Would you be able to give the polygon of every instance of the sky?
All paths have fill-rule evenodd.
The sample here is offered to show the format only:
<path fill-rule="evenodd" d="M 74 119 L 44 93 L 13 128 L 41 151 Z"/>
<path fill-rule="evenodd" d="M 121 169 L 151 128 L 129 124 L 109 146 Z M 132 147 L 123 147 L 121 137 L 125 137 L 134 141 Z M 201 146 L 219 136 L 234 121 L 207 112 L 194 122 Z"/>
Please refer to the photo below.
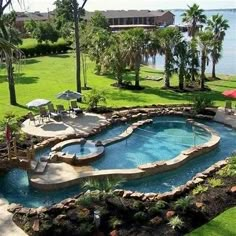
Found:
<path fill-rule="evenodd" d="M 85 8 L 90 11 L 99 10 L 110 10 L 114 9 L 114 10 L 143 9 L 148 9 L 152 10 L 159 9 L 182 9 L 187 7 L 187 5 L 191 5 L 196 2 L 201 8 L 206 9 L 234 8 L 236 8 L 236 0 L 88 0 Z M 18 11 L 38 11 L 45 12 L 49 10 L 52 10 L 56 7 L 52 4 L 56 1 L 54 0 L 24 0 L 24 6 L 18 7 L 17 0 L 13 0 L 14 9 Z M 78 0 L 79 4 L 83 2 L 83 0 Z"/>

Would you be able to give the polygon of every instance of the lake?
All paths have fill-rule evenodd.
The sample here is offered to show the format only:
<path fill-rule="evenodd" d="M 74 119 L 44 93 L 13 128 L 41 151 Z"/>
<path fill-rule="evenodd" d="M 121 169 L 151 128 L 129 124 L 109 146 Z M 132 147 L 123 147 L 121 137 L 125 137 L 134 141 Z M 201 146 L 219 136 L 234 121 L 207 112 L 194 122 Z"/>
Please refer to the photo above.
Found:
<path fill-rule="evenodd" d="M 229 21 L 230 28 L 226 31 L 226 35 L 224 40 L 222 57 L 219 62 L 216 66 L 216 73 L 219 74 L 227 74 L 229 75 L 236 74 L 236 47 L 235 49 L 236 43 L 236 11 L 222 11 L 218 10 L 220 11 L 205 11 L 205 13 L 209 18 L 212 14 L 213 15 L 218 13 L 223 15 L 225 19 Z M 163 69 L 164 65 L 164 59 L 161 55 L 157 55 L 155 64 L 152 64 L 152 60 L 150 58 L 149 62 L 149 66 L 150 65 L 157 69 Z M 175 16 L 175 24 L 180 24 L 182 23 L 182 19 L 181 15 L 184 11 L 177 10 L 176 11 L 172 11 Z M 211 74 L 211 62 L 208 66 L 206 71 Z"/>

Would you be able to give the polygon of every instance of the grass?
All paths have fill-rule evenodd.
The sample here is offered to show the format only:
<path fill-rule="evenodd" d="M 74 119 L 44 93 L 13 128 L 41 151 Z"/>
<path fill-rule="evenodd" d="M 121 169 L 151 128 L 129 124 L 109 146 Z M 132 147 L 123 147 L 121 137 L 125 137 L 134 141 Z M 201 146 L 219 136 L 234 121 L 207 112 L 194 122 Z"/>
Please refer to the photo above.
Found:
<path fill-rule="evenodd" d="M 187 235 L 190 236 L 234 236 L 235 234 L 236 214 L 236 207 L 234 207 L 224 212 L 206 224 L 195 230 L 189 234 Z"/>
<path fill-rule="evenodd" d="M 10 106 L 9 101 L 8 84 L 6 78 L 6 70 L 2 68 L 0 71 L 0 120 L 6 112 L 12 111 L 19 115 L 24 115 L 29 111 L 25 106 L 26 103 L 36 98 L 43 98 L 51 100 L 55 104 L 63 104 L 67 106 L 69 104 L 65 101 L 56 99 L 56 95 L 60 92 L 69 89 L 74 90 L 76 89 L 75 78 L 75 59 L 74 54 L 67 54 L 63 55 L 60 55 L 37 57 L 25 60 L 19 71 L 17 73 L 15 80 L 18 106 Z M 192 93 L 178 93 L 173 91 L 160 89 L 163 85 L 163 81 L 158 82 L 154 81 L 141 80 L 141 85 L 146 87 L 145 89 L 140 91 L 132 91 L 115 88 L 110 85 L 116 81 L 110 76 L 98 76 L 93 73 L 94 69 L 94 65 L 92 62 L 88 62 L 88 71 L 87 75 L 88 81 L 88 86 L 96 89 L 105 91 L 107 99 L 107 106 L 117 107 L 126 106 L 130 106 L 158 104 L 176 104 L 189 103 L 193 95 Z M 203 94 L 213 99 L 216 103 L 216 105 L 223 105 L 225 100 L 225 99 L 221 93 L 227 89 L 236 88 L 236 76 L 221 76 L 221 80 L 208 82 L 208 86 L 213 90 L 210 92 L 197 92 L 194 94 Z M 141 70 L 141 78 L 148 76 L 160 77 L 163 76 L 162 72 L 143 66 Z M 173 76 L 171 80 L 171 85 L 177 85 L 177 77 Z M 127 79 L 133 79 L 134 75 L 131 73 L 127 73 Z M 83 91 L 84 95 L 89 91 Z"/>
<path fill-rule="evenodd" d="M 23 39 L 22 45 L 20 45 L 20 48 L 31 48 L 37 46 L 38 44 L 37 40 L 33 38 L 25 38 L 27 39 Z M 61 43 L 65 42 L 65 40 L 61 38 L 55 43 Z M 52 44 L 51 42 L 50 44 Z"/>

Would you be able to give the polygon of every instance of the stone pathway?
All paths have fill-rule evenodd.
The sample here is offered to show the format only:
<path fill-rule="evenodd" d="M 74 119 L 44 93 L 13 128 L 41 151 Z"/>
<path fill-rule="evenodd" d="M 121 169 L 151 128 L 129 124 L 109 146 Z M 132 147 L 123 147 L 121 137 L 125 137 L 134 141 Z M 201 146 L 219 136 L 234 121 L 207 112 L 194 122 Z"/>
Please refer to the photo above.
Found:
<path fill-rule="evenodd" d="M 15 224 L 12 220 L 12 214 L 7 210 L 8 206 L 8 202 L 5 199 L 1 198 L 0 199 L 0 235 L 5 236 L 26 236 L 27 234 Z"/>
<path fill-rule="evenodd" d="M 225 109 L 221 107 L 220 106 L 217 110 L 216 114 L 214 118 L 214 120 L 218 122 L 223 123 L 230 126 L 234 128 L 236 128 L 236 114 L 232 115 L 229 115 L 225 113 Z"/>

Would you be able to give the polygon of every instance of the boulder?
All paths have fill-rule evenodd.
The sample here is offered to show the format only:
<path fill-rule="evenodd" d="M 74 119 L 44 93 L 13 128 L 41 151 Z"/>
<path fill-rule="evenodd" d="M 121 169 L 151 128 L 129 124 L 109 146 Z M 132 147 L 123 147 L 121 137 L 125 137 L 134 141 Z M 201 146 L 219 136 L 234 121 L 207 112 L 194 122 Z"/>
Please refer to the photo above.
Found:
<path fill-rule="evenodd" d="M 32 228 L 34 232 L 39 232 L 39 226 L 40 224 L 39 219 L 35 219 L 33 223 L 33 224 Z"/>
<path fill-rule="evenodd" d="M 172 218 L 175 214 L 175 211 L 170 210 L 166 212 L 166 218 L 168 219 Z"/>
<path fill-rule="evenodd" d="M 161 217 L 157 216 L 155 217 L 154 218 L 150 220 L 150 223 L 153 225 L 158 225 L 162 223 L 163 219 Z"/>

